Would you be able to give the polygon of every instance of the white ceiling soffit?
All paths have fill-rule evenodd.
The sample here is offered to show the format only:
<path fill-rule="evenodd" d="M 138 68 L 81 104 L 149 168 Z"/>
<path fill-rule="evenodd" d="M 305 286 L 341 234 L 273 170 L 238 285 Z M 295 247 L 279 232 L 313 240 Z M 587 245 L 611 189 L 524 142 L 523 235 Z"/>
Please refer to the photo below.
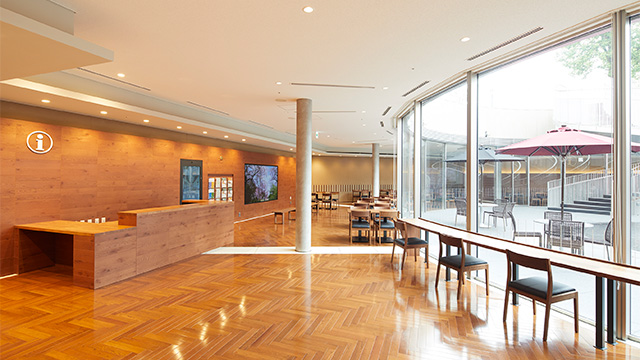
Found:
<path fill-rule="evenodd" d="M 4 8 L 0 8 L 0 80 L 4 80 L 57 71 L 78 67 L 113 61 L 114 55 L 112 51 L 76 37 L 71 34 L 13 12 Z"/>

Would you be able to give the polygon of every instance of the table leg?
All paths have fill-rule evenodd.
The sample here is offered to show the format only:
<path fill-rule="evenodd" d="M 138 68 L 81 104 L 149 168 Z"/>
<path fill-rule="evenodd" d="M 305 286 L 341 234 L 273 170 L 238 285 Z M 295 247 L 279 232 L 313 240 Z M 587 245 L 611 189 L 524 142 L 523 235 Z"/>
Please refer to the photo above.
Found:
<path fill-rule="evenodd" d="M 617 310 L 616 287 L 616 281 L 614 280 L 607 279 L 607 343 L 613 345 L 617 345 L 616 334 L 616 326 L 617 328 L 616 320 Z"/>
<path fill-rule="evenodd" d="M 604 341 L 605 336 L 604 332 L 605 312 L 605 296 L 604 287 L 605 279 L 601 277 L 597 276 L 596 279 L 596 300 L 595 298 L 596 306 L 595 312 L 596 314 L 595 318 L 596 326 L 595 343 L 595 347 L 602 350 L 606 348 Z"/>

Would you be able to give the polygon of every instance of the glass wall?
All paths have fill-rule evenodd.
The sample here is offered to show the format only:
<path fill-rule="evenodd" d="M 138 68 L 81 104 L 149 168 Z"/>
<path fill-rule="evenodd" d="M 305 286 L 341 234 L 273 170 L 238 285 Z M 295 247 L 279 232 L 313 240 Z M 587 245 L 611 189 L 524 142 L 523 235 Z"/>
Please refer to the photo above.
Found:
<path fill-rule="evenodd" d="M 402 218 L 410 218 L 414 217 L 414 184 L 415 162 L 415 149 L 414 122 L 413 111 L 402 118 L 401 123 L 402 132 L 401 135 L 402 157 L 400 161 L 402 177 L 400 190 L 401 192 L 401 199 L 400 210 Z"/>
<path fill-rule="evenodd" d="M 479 228 L 481 233 L 513 240 L 515 226 L 518 232 L 539 232 L 542 240 L 536 237 L 521 237 L 517 241 L 593 257 L 607 259 L 609 255 L 604 244 L 605 229 L 611 217 L 612 176 L 609 162 L 610 154 L 554 156 L 543 155 L 543 140 L 534 141 L 540 150 L 535 152 L 518 149 L 520 141 L 558 135 L 570 131 L 572 141 L 579 147 L 587 140 L 582 138 L 582 133 L 603 135 L 609 142 L 612 135 L 612 79 L 610 74 L 611 44 L 610 30 L 606 28 L 479 75 L 478 82 L 478 140 L 480 148 L 487 150 L 486 159 L 479 157 L 479 168 L 484 170 L 479 197 L 485 203 Z M 549 234 L 548 211 L 559 214 L 562 192 L 561 167 L 564 160 L 566 169 L 564 192 L 564 216 L 575 222 L 575 237 L 569 240 Z M 554 278 L 561 282 L 576 284 L 581 295 L 594 292 L 593 277 L 555 267 Z M 502 254 L 480 248 L 479 256 L 492 264 L 490 275 L 501 287 L 506 275 L 506 260 Z M 581 316 L 595 319 L 593 297 L 582 295 L 580 303 Z M 557 304 L 571 310 L 572 304 Z M 511 151 L 500 154 L 510 144 Z"/>
<path fill-rule="evenodd" d="M 425 100 L 422 104 L 422 115 L 421 154 L 420 158 L 421 166 L 421 217 L 465 229 L 466 217 L 462 212 L 466 212 L 466 139 L 467 125 L 466 121 L 467 91 L 466 81 L 443 92 Z M 429 248 L 432 255 L 437 257 L 438 251 L 437 242 L 433 241 Z"/>
<path fill-rule="evenodd" d="M 631 132 L 632 142 L 636 143 L 640 143 L 640 18 L 636 17 L 631 22 L 630 27 L 631 39 L 630 43 L 631 71 L 630 77 L 631 93 L 630 115 L 631 119 Z M 631 211 L 630 218 L 631 228 L 630 251 L 630 263 L 636 266 L 640 266 L 640 155 L 632 153 L 631 158 L 632 165 L 631 178 Z M 631 318 L 630 333 L 636 337 L 640 337 L 640 310 L 631 306 L 629 308 Z M 631 286 L 631 303 L 637 303 L 640 299 L 640 291 L 637 286 Z"/>
<path fill-rule="evenodd" d="M 640 153 L 631 152 L 630 191 L 631 211 L 622 222 L 630 224 L 631 235 L 623 241 L 622 248 L 614 253 L 611 234 L 606 231 L 612 221 L 613 171 L 614 160 L 609 146 L 595 151 L 582 147 L 583 135 L 598 136 L 607 144 L 612 144 L 613 129 L 614 119 L 612 58 L 612 33 L 608 25 L 480 73 L 477 79 L 478 192 L 468 195 L 466 182 L 467 110 L 466 81 L 453 85 L 444 91 L 426 98 L 420 103 L 422 127 L 417 133 L 413 131 L 413 121 L 405 121 L 402 128 L 403 170 L 402 187 L 406 197 L 413 193 L 415 165 L 420 167 L 420 214 L 423 218 L 464 229 L 467 218 L 462 214 L 456 215 L 455 199 L 478 198 L 478 231 L 487 235 L 609 261 L 624 253 L 629 257 L 621 260 L 640 267 Z M 640 14 L 629 22 L 631 38 L 629 51 L 631 60 L 628 77 L 631 93 L 619 95 L 630 98 L 631 142 L 640 143 Z M 595 319 L 594 276 L 554 267 L 554 279 L 575 286 L 580 293 L 580 316 Z M 548 154 L 541 150 L 524 151 L 520 143 L 526 140 L 538 141 L 539 137 L 561 134 L 571 137 L 571 144 L 581 148 L 582 152 Z M 505 286 L 506 260 L 503 254 L 479 249 L 478 256 L 489 261 L 492 280 L 499 287 Z M 640 298 L 640 287 L 630 286 L 630 301 L 626 307 L 632 321 L 626 327 L 631 338 L 640 338 L 640 312 L 631 305 Z M 561 217 L 564 213 L 565 224 L 572 224 L 570 244 L 565 241 L 566 234 L 561 230 L 554 234 L 549 217 Z M 420 142 L 420 155 L 415 159 L 413 142 L 405 137 L 412 135 Z M 561 303 L 556 307 L 572 312 L 572 303 Z M 409 199 L 405 199 L 408 214 L 414 208 Z M 438 246 L 431 246 L 431 255 L 437 254 Z M 521 269 L 521 276 L 532 275 L 525 269 Z M 404 118 L 413 118 L 411 113 Z"/>

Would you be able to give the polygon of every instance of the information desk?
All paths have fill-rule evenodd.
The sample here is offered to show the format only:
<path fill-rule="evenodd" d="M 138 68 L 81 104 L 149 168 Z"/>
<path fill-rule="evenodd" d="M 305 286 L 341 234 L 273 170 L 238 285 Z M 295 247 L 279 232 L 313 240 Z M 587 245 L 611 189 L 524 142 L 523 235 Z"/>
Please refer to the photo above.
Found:
<path fill-rule="evenodd" d="M 73 281 L 75 285 L 96 289 L 200 254 L 209 250 L 233 243 L 233 202 L 206 202 L 194 204 L 163 207 L 120 212 L 118 222 L 90 223 L 60 220 L 20 225 L 15 226 L 17 232 L 16 251 L 16 270 L 18 274 L 59 264 L 73 268 Z"/>
<path fill-rule="evenodd" d="M 604 280 L 608 279 L 607 288 L 607 317 L 608 333 L 607 341 L 614 345 L 616 340 L 615 334 L 616 304 L 615 293 L 616 281 L 623 282 L 634 285 L 640 285 L 640 267 L 614 263 L 598 259 L 589 258 L 582 256 L 515 242 L 479 234 L 440 224 L 421 218 L 403 220 L 409 225 L 431 233 L 442 234 L 463 239 L 466 243 L 496 251 L 503 252 L 507 250 L 535 257 L 550 259 L 552 265 L 588 274 L 594 275 L 596 279 L 596 348 L 604 348 L 605 297 L 604 288 Z M 517 276 L 517 270 L 513 273 Z"/>

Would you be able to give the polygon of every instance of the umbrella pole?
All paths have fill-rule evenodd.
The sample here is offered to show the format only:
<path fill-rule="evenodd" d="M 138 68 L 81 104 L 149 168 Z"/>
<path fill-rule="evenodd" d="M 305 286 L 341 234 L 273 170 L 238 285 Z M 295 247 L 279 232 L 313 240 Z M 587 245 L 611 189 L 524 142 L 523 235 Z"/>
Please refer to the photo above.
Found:
<path fill-rule="evenodd" d="M 561 205 L 561 219 L 564 220 L 564 213 L 565 183 L 565 174 L 566 170 L 565 169 L 566 165 L 565 164 L 566 157 L 562 155 L 561 160 Z"/>

